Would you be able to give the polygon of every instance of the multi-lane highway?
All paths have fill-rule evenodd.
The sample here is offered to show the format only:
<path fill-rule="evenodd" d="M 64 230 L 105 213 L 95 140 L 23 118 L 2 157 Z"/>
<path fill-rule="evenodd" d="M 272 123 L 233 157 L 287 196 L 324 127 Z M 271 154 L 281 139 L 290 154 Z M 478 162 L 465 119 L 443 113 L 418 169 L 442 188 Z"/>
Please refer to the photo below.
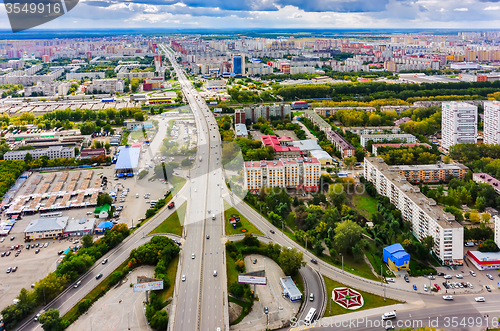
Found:
<path fill-rule="evenodd" d="M 186 239 L 181 257 L 181 273 L 187 279 L 178 285 L 174 301 L 174 314 L 172 326 L 174 330 L 215 330 L 220 327 L 222 331 L 228 328 L 227 309 L 225 305 L 225 298 L 227 291 L 224 258 L 224 246 L 222 242 L 223 230 L 223 203 L 220 192 L 222 186 L 224 182 L 221 170 L 221 143 L 217 124 L 205 102 L 198 94 L 179 66 L 170 50 L 161 44 L 161 49 L 169 58 L 176 73 L 185 97 L 189 103 L 198 125 L 198 156 L 199 167 L 195 167 L 191 172 L 189 195 L 189 200 L 185 223 L 185 233 Z"/>

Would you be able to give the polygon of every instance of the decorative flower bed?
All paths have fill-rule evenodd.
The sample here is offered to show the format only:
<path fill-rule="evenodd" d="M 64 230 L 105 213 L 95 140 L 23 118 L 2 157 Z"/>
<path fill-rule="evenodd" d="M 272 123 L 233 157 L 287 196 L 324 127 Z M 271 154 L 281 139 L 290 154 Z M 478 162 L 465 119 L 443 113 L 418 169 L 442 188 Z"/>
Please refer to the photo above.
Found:
<path fill-rule="evenodd" d="M 364 302 L 362 295 L 357 291 L 350 288 L 342 287 L 338 287 L 340 288 L 335 288 L 332 292 L 332 297 L 335 302 L 344 308 L 354 310 L 361 308 L 363 306 Z"/>

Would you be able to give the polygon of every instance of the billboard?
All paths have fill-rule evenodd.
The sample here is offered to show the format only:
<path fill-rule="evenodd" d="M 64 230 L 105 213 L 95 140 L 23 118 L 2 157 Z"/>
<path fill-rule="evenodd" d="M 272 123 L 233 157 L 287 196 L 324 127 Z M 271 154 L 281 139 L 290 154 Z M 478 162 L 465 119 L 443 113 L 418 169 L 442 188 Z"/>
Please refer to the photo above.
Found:
<path fill-rule="evenodd" d="M 216 108 L 215 107 L 214 112 L 222 113 L 222 110 L 224 109 L 220 108 Z"/>
<path fill-rule="evenodd" d="M 212 101 L 208 104 L 213 105 L 217 105 L 217 101 Z"/>
<path fill-rule="evenodd" d="M 251 276 L 243 274 L 239 274 L 241 275 L 238 275 L 238 283 L 245 284 L 265 285 L 267 284 L 267 278 L 265 277 L 255 276 Z"/>
<path fill-rule="evenodd" d="M 139 292 L 155 290 L 162 290 L 163 288 L 163 280 L 159 281 L 144 283 L 138 283 L 133 285 L 133 292 Z"/>

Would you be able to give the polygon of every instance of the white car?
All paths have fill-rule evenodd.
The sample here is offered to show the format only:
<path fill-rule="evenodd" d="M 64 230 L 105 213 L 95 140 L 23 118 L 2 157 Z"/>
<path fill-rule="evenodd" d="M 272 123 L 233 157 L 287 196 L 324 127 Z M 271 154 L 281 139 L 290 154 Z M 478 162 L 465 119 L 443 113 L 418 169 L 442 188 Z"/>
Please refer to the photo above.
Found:
<path fill-rule="evenodd" d="M 470 274 L 474 277 L 476 277 L 476 273 L 474 271 L 470 270 Z"/>
<path fill-rule="evenodd" d="M 463 279 L 463 275 L 459 274 L 458 273 L 455 277 L 458 279 Z"/>
<path fill-rule="evenodd" d="M 450 275 L 446 275 L 445 274 L 444 279 L 450 279 L 453 277 Z"/>
<path fill-rule="evenodd" d="M 195 255 L 194 252 L 191 256 L 192 259 L 195 259 Z"/>
<path fill-rule="evenodd" d="M 423 287 L 424 291 L 426 291 L 427 293 L 428 289 L 428 288 L 426 284 L 424 284 Z"/>
<path fill-rule="evenodd" d="M 183 282 L 186 281 L 186 275 L 182 275 L 182 280 Z"/>
<path fill-rule="evenodd" d="M 442 297 L 444 298 L 442 299 L 447 300 L 453 300 L 453 296 L 451 295 L 446 295 Z"/>
<path fill-rule="evenodd" d="M 478 302 L 485 302 L 485 298 L 483 297 L 475 297 L 475 301 Z"/>
<path fill-rule="evenodd" d="M 386 278 L 386 281 L 389 282 L 393 283 L 396 281 L 392 278 Z"/>

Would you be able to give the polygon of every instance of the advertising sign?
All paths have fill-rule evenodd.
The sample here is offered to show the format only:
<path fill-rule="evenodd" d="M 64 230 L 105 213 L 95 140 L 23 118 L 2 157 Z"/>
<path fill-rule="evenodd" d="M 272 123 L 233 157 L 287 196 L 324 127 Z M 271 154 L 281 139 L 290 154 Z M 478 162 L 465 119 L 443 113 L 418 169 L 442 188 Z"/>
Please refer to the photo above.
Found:
<path fill-rule="evenodd" d="M 267 284 L 267 279 L 266 277 L 252 276 L 244 275 L 240 274 L 239 276 L 238 274 L 238 283 L 245 284 L 265 285 Z"/>
<path fill-rule="evenodd" d="M 163 281 L 155 281 L 157 282 L 142 283 L 138 283 L 133 285 L 133 292 L 141 292 L 155 290 L 162 290 L 163 288 Z"/>

